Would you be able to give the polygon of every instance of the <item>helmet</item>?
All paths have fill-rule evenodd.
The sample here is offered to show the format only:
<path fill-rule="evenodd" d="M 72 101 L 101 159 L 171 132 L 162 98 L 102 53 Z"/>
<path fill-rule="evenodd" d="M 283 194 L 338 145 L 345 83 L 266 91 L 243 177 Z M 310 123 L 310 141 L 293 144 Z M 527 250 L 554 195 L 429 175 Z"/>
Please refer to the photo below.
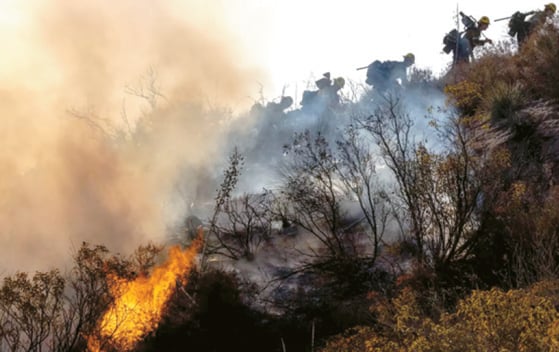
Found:
<path fill-rule="evenodd" d="M 334 79 L 334 85 L 335 85 L 340 88 L 343 88 L 345 84 L 345 82 L 344 78 L 340 77 L 338 77 Z"/>
<path fill-rule="evenodd" d="M 557 12 L 556 11 L 556 5 L 553 3 L 549 3 L 545 5 L 545 10 L 549 10 L 553 13 Z"/>
<path fill-rule="evenodd" d="M 409 53 L 405 55 L 404 56 L 404 60 L 412 63 L 412 65 L 415 61 L 415 57 L 413 53 Z"/>
<path fill-rule="evenodd" d="M 489 25 L 490 23 L 490 21 L 488 17 L 487 16 L 483 16 L 479 19 L 478 23 L 480 24 L 484 24 Z"/>
<path fill-rule="evenodd" d="M 293 103 L 293 99 L 289 96 L 283 96 L 281 99 L 280 103 L 279 103 L 281 107 L 286 108 L 292 105 Z"/>

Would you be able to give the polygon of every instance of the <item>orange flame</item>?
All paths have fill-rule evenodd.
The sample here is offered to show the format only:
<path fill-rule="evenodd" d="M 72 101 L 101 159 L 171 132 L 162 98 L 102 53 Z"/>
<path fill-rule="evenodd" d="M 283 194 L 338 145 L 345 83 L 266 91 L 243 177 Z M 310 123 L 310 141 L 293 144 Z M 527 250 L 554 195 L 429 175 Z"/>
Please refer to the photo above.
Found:
<path fill-rule="evenodd" d="M 157 328 L 167 301 L 173 293 L 176 286 L 177 281 L 185 277 L 190 271 L 193 265 L 195 257 L 202 244 L 202 238 L 201 233 L 188 249 L 183 250 L 178 246 L 170 248 L 167 260 L 160 266 L 155 268 L 149 277 L 141 276 L 132 281 L 128 281 L 118 278 L 113 281 L 110 288 L 112 294 L 116 297 L 114 303 L 103 316 L 98 326 L 99 332 L 99 338 L 89 338 L 88 345 L 90 351 L 102 351 L 102 341 L 110 341 L 112 346 L 117 347 L 119 351 L 127 351 L 132 350 L 138 341 Z"/>

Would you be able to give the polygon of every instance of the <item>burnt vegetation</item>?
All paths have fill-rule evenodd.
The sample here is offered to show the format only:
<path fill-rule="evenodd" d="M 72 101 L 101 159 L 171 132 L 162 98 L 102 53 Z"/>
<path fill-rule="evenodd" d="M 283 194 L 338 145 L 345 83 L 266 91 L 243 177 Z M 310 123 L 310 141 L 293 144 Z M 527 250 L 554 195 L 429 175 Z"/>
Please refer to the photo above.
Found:
<path fill-rule="evenodd" d="M 254 160 L 263 161 L 258 145 L 247 145 L 233 151 L 216 195 L 212 215 L 202 223 L 207 237 L 196 270 L 189 275 L 188 283 L 179 282 L 156 329 L 137 345 L 137 351 L 418 351 L 511 350 L 549 351 L 559 347 L 559 210 L 559 30 L 548 24 L 515 53 L 505 46 L 488 50 L 476 61 L 439 79 L 424 71 L 415 71 L 410 82 L 391 94 L 379 96 L 367 91 L 360 99 L 305 112 L 296 109 L 266 117 L 266 109 L 258 109 L 259 117 L 277 119 L 262 128 L 287 138 L 278 144 L 278 156 L 269 156 L 269 167 L 279 171 L 278 183 L 259 193 L 236 192 Z M 108 248 L 84 243 L 74 254 L 74 267 L 68 272 L 53 271 L 15 274 L 4 278 L 0 290 L 0 351 L 87 351 L 87 338 L 96 334 L 95 324 L 114 299 L 107 285 L 113 276 L 132 279 L 149 273 L 157 263 L 162 247 L 150 244 L 139 248 L 130 258 L 109 253 Z M 314 116 L 317 128 L 287 133 L 286 120 Z M 446 97 L 447 106 L 429 106 L 428 98 L 434 94 Z M 98 336 L 104 350 L 112 350 L 110 338 Z"/>

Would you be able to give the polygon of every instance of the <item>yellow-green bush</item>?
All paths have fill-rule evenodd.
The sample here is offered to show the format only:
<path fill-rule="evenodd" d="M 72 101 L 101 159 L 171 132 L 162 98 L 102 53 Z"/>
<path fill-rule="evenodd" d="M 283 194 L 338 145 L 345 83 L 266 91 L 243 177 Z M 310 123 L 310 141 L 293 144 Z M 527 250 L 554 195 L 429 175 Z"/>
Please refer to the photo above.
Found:
<path fill-rule="evenodd" d="M 445 313 L 436 322 L 421 315 L 417 305 L 414 292 L 405 288 L 399 296 L 387 304 L 373 307 L 372 310 L 377 313 L 378 325 L 376 329 L 364 327 L 352 330 L 350 334 L 338 336 L 330 341 L 321 352 L 356 351 L 391 351 L 457 351 L 497 351 L 502 352 L 511 351 L 557 351 L 559 347 L 559 315 L 554 304 L 559 288 L 559 282 L 542 282 L 528 290 L 511 290 L 506 292 L 498 289 L 483 291 L 475 291 L 467 298 L 459 302 L 454 312 Z"/>
<path fill-rule="evenodd" d="M 467 80 L 463 80 L 454 84 L 447 85 L 444 90 L 449 98 L 450 102 L 460 110 L 463 115 L 468 116 L 475 113 L 482 100 L 482 92 L 481 87 L 478 83 Z"/>
<path fill-rule="evenodd" d="M 462 115 L 466 116 L 490 114 L 494 117 L 506 117 L 517 110 L 527 101 L 540 99 L 549 100 L 559 100 L 559 29 L 552 25 L 546 25 L 529 39 L 518 53 L 514 53 L 510 48 L 500 48 L 486 50 L 481 58 L 470 64 L 456 67 L 449 72 L 444 79 L 446 83 L 445 92 L 448 96 L 451 103 L 458 108 Z"/>

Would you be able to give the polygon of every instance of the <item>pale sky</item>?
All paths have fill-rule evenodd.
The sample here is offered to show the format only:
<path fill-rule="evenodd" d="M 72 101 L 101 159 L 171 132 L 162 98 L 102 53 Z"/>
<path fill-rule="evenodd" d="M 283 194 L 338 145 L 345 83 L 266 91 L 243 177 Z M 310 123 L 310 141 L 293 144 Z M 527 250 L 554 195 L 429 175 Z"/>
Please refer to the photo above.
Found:
<path fill-rule="evenodd" d="M 524 11 L 542 9 L 546 2 L 536 2 L 524 0 L 510 0 L 506 2 L 475 0 L 456 2 L 437 0 L 399 0 L 389 1 L 354 0 L 160 0 L 171 6 L 177 6 L 177 16 L 202 26 L 210 33 L 219 35 L 215 22 L 227 21 L 218 25 L 228 27 L 231 33 L 222 33 L 225 39 L 235 35 L 235 45 L 248 54 L 239 59 L 241 66 L 261 68 L 269 79 L 255 78 L 253 98 L 257 98 L 260 83 L 266 100 L 271 100 L 280 96 L 285 86 L 287 95 L 301 96 L 303 90 L 317 79 L 325 72 L 331 72 L 333 77 L 339 76 L 363 84 L 366 70 L 356 71 L 357 67 L 365 66 L 376 60 L 401 60 L 404 54 L 411 52 L 416 55 L 416 68 L 430 68 L 436 75 L 442 72 L 451 60 L 451 54 L 442 53 L 442 38 L 447 31 L 456 26 L 455 16 L 458 9 L 476 18 L 486 15 L 493 21 L 485 34 L 494 41 L 508 39 L 507 21 L 493 22 L 494 19 L 509 16 L 517 10 Z M 0 0 L 0 25 L 16 27 L 24 16 L 24 5 L 30 7 L 34 4 L 49 3 L 49 0 Z M 6 41 L 18 41 L 10 33 L 0 34 L 0 38 L 6 48 Z M 64 0 L 57 0 L 57 4 L 64 4 Z M 109 0 L 94 0 L 102 3 Z"/>
<path fill-rule="evenodd" d="M 482 16 L 488 16 L 492 22 L 485 35 L 495 41 L 509 39 L 507 21 L 493 22 L 494 19 L 509 16 L 516 11 L 543 9 L 545 2 L 510 0 L 505 2 L 474 0 L 458 2 L 436 0 L 402 0 L 386 1 L 362 0 L 280 0 L 216 0 L 221 2 L 234 28 L 243 39 L 246 50 L 250 50 L 271 77 L 272 82 L 263 87 L 266 98 L 271 99 L 280 96 L 282 87 L 286 85 L 288 94 L 293 94 L 296 87 L 299 96 L 306 83 L 313 77 L 319 78 L 323 72 L 330 71 L 333 76 L 342 76 L 360 82 L 364 81 L 365 71 L 356 71 L 356 67 L 365 66 L 374 60 L 401 60 L 404 53 L 413 52 L 416 56 L 416 67 L 431 68 L 435 74 L 440 73 L 451 60 L 451 55 L 442 53 L 442 39 L 445 33 L 456 25 L 455 15 L 458 9 L 478 19 Z"/>

